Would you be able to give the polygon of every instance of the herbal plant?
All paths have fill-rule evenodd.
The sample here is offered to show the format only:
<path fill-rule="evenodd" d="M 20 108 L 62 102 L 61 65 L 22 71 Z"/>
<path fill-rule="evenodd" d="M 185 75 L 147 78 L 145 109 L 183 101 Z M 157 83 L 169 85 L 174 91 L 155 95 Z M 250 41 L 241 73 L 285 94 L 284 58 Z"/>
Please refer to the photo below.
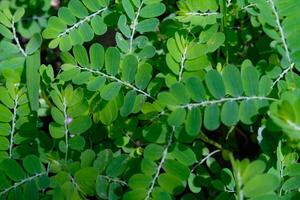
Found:
<path fill-rule="evenodd" d="M 54 199 L 60 200 L 89 199 L 162 200 L 174 199 L 191 200 L 198 199 L 237 200 L 300 199 L 300 166 L 299 161 L 300 135 L 300 79 L 299 75 L 300 65 L 299 14 L 300 0 L 120 0 L 44 0 L 40 1 L 2 0 L 0 6 L 0 199 Z"/>

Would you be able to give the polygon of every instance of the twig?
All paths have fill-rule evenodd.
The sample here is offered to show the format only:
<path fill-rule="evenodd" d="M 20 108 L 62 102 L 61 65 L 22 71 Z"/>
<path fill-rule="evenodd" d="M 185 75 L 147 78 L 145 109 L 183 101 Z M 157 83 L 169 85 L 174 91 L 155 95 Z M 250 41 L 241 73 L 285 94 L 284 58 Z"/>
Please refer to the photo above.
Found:
<path fill-rule="evenodd" d="M 290 54 L 286 40 L 285 34 L 282 26 L 280 22 L 280 18 L 276 8 L 275 4 L 273 0 L 269 0 L 267 1 L 271 6 L 271 7 L 276 19 L 276 23 L 279 30 L 282 43 L 285 50 L 286 57 L 288 61 L 289 67 L 282 72 L 277 79 L 273 83 L 271 88 L 273 88 L 278 81 L 282 78 L 288 73 L 288 71 L 292 70 L 294 66 L 294 62 L 293 64 L 292 62 Z"/>
<path fill-rule="evenodd" d="M 200 161 L 192 168 L 191 173 L 199 166 L 202 164 L 213 155 L 221 151 L 218 149 L 210 153 Z"/>
<path fill-rule="evenodd" d="M 64 96 L 63 101 L 63 107 L 64 121 L 65 137 L 65 160 L 67 160 L 68 156 L 68 145 L 69 147 L 68 140 L 68 124 L 69 122 L 67 112 L 67 108 L 66 99 Z"/>
<path fill-rule="evenodd" d="M 81 20 L 73 25 L 69 28 L 68 28 L 63 32 L 61 33 L 57 36 L 58 38 L 63 37 L 69 33 L 83 24 L 83 23 L 88 22 L 93 18 L 102 12 L 103 12 L 109 8 L 106 7 L 104 8 L 103 8 L 95 12 Z"/>
<path fill-rule="evenodd" d="M 217 104 L 230 101 L 234 101 L 251 100 L 263 100 L 276 101 L 278 100 L 273 98 L 261 96 L 249 96 L 251 97 L 244 96 L 240 96 L 240 97 L 222 98 L 217 100 L 213 100 L 203 101 L 199 103 L 195 103 L 187 104 L 179 106 L 177 107 L 182 108 L 186 108 L 191 109 L 195 107 L 200 107 L 215 104 Z"/>
<path fill-rule="evenodd" d="M 139 93 L 140 93 L 151 99 L 155 100 L 155 98 L 151 96 L 151 95 L 140 89 L 139 90 L 136 86 L 129 84 L 131 83 L 125 82 L 119 79 L 114 76 L 110 75 L 108 75 L 100 71 L 95 70 L 87 68 L 79 67 L 81 66 L 75 66 L 81 70 L 89 71 L 89 72 L 98 74 L 102 76 L 115 81 L 122 84 L 123 85 L 132 89 Z"/>
<path fill-rule="evenodd" d="M 215 12 L 203 12 L 205 13 L 199 12 L 188 12 L 186 13 L 185 14 L 185 15 L 192 16 L 207 16 L 218 15 L 221 13 Z"/>
<path fill-rule="evenodd" d="M 187 47 L 185 47 L 183 52 L 182 55 L 180 65 L 180 69 L 178 77 L 178 82 L 181 82 L 182 78 L 183 70 L 184 70 L 184 66 L 186 58 L 187 51 Z"/>
<path fill-rule="evenodd" d="M 126 182 L 119 179 L 114 178 L 104 175 L 100 175 L 103 177 L 109 181 L 109 182 L 113 182 L 118 183 L 124 186 L 127 186 L 127 183 Z"/>
<path fill-rule="evenodd" d="M 5 194 L 11 190 L 16 188 L 23 184 L 36 178 L 42 176 L 46 174 L 46 172 L 41 172 L 43 173 L 39 173 L 35 175 L 22 180 L 19 182 L 13 183 L 15 184 L 5 189 L 1 192 L 0 193 L 0 197 Z"/>
<path fill-rule="evenodd" d="M 25 57 L 27 57 L 27 55 L 25 51 L 22 47 L 17 36 L 16 32 L 14 18 L 12 21 L 12 25 L 13 37 L 16 43 L 19 50 L 23 55 Z"/>
<path fill-rule="evenodd" d="M 10 139 L 9 154 L 9 158 L 12 158 L 12 150 L 14 142 L 14 135 L 16 127 L 16 120 L 17 114 L 18 100 L 19 98 L 17 94 L 14 101 L 13 116 L 11 123 Z"/>
<path fill-rule="evenodd" d="M 144 0 L 142 0 L 138 9 L 135 17 L 133 22 L 132 22 L 131 26 L 130 26 L 132 30 L 129 40 L 129 52 L 132 52 L 133 48 L 133 41 L 136 30 L 136 26 L 138 25 L 138 20 L 140 13 L 141 10 L 143 5 L 144 5 Z"/>
<path fill-rule="evenodd" d="M 171 134 L 170 134 L 167 145 L 166 146 L 164 149 L 163 154 L 158 167 L 154 176 L 151 182 L 151 184 L 148 190 L 147 189 L 147 194 L 144 200 L 146 200 L 150 199 L 151 193 L 152 193 L 157 179 L 158 179 L 160 172 L 167 156 L 168 150 L 170 146 L 172 143 L 172 141 L 173 135 L 175 131 L 175 127 L 174 126 Z"/>

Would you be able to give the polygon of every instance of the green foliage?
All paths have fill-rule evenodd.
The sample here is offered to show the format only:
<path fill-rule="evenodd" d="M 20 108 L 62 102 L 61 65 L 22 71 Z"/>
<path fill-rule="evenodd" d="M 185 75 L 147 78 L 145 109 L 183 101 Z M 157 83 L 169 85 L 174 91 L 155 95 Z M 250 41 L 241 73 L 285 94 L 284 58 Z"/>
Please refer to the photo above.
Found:
<path fill-rule="evenodd" d="M 296 0 L 184 0 L 177 1 L 145 0 L 72 0 L 50 1 L 2 0 L 0 7 L 0 199 L 33 199 L 76 200 L 84 199 L 167 200 L 171 199 L 192 200 L 196 199 L 237 200 L 299 199 L 300 175 L 299 155 L 300 143 L 300 80 L 298 72 L 300 68 L 299 17 L 300 2 Z"/>

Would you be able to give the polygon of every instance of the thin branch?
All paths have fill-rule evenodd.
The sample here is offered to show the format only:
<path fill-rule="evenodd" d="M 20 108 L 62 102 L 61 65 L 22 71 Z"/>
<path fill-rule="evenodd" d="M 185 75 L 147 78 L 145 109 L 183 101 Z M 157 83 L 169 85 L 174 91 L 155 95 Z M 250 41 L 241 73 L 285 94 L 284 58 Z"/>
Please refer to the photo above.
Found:
<path fill-rule="evenodd" d="M 68 156 L 68 145 L 69 147 L 68 138 L 68 127 L 69 119 L 67 113 L 67 108 L 66 99 L 64 96 L 63 103 L 63 107 L 64 121 L 65 137 L 65 160 L 67 160 Z"/>
<path fill-rule="evenodd" d="M 147 194 L 144 200 L 146 200 L 150 199 L 150 197 L 153 191 L 155 185 L 160 173 L 160 171 L 162 168 L 168 153 L 168 150 L 170 146 L 172 143 L 172 141 L 173 135 L 175 131 L 175 127 L 174 126 L 171 134 L 170 134 L 167 145 L 166 146 L 164 149 L 163 154 L 158 167 L 154 176 L 151 182 L 151 184 L 147 192 Z"/>
<path fill-rule="evenodd" d="M 277 83 L 278 82 L 287 74 L 287 73 L 293 69 L 294 65 L 294 63 L 293 63 L 283 71 L 277 78 L 273 83 L 271 87 L 272 89 Z"/>
<path fill-rule="evenodd" d="M 142 94 L 151 99 L 155 100 L 155 98 L 151 96 L 151 95 L 144 91 L 140 89 L 139 90 L 136 86 L 129 84 L 131 83 L 125 82 L 119 79 L 114 76 L 110 75 L 108 75 L 100 71 L 95 70 L 91 69 L 78 66 L 75 66 L 81 70 L 88 71 L 92 73 L 98 74 L 102 76 L 115 81 L 123 85 L 136 91 L 137 92 Z"/>
<path fill-rule="evenodd" d="M 261 96 L 251 96 L 249 97 L 245 96 L 242 96 L 238 97 L 222 98 L 217 100 L 213 100 L 203 101 L 199 103 L 193 103 L 180 106 L 177 107 L 182 108 L 186 108 L 191 109 L 195 107 L 201 107 L 209 105 L 222 103 L 230 101 L 234 101 L 251 100 L 262 100 L 277 101 L 277 99 Z"/>
<path fill-rule="evenodd" d="M 271 7 L 276 19 L 276 23 L 278 28 L 280 32 L 281 39 L 285 50 L 286 56 L 288 60 L 290 66 L 292 63 L 290 53 L 288 49 L 288 46 L 286 40 L 285 34 L 282 25 L 281 27 L 280 18 L 277 11 L 275 4 L 273 0 L 269 0 L 266 2 L 269 2 L 271 6 Z"/>
<path fill-rule="evenodd" d="M 181 57 L 180 68 L 179 74 L 178 77 L 178 82 L 181 82 L 184 68 L 184 66 L 186 58 L 187 51 L 187 47 L 185 47 Z"/>
<path fill-rule="evenodd" d="M 273 83 L 271 88 L 273 88 L 278 81 L 282 78 L 288 73 L 288 71 L 292 70 L 294 66 L 294 62 L 293 64 L 292 61 L 288 47 L 286 38 L 285 33 L 281 24 L 279 15 L 276 8 L 275 4 L 273 0 L 269 0 L 267 1 L 271 6 L 271 7 L 276 19 L 276 23 L 279 30 L 282 43 L 285 50 L 286 57 L 288 61 L 289 67 L 286 68 Z"/>
<path fill-rule="evenodd" d="M 0 197 L 5 194 L 11 190 L 16 188 L 27 182 L 31 181 L 38 177 L 45 175 L 46 175 L 46 172 L 41 172 L 43 173 L 39 173 L 35 175 L 22 180 L 19 182 L 13 183 L 15 184 L 7 188 L 0 192 Z"/>
<path fill-rule="evenodd" d="M 194 170 L 202 164 L 213 155 L 221 151 L 218 149 L 210 153 L 200 161 L 192 168 L 191 173 L 194 171 L 196 171 Z"/>
<path fill-rule="evenodd" d="M 246 9 L 257 6 L 255 3 L 251 3 L 247 5 L 241 8 L 244 9 L 242 10 Z"/>
<path fill-rule="evenodd" d="M 25 57 L 27 57 L 27 55 L 25 51 L 22 47 L 17 36 L 17 33 L 16 32 L 14 18 L 12 21 L 12 25 L 13 37 L 16 43 L 19 50 L 23 55 Z"/>
<path fill-rule="evenodd" d="M 104 8 L 103 8 L 99 10 L 84 18 L 70 27 L 65 30 L 65 31 L 61 33 L 57 36 L 58 38 L 63 37 L 69 33 L 83 24 L 83 23 L 88 22 L 93 18 L 102 12 L 103 12 L 109 8 L 106 7 Z"/>
<path fill-rule="evenodd" d="M 16 127 L 16 120 L 17 114 L 18 100 L 19 98 L 17 94 L 14 101 L 13 116 L 11 123 L 10 139 L 9 152 L 9 158 L 12 158 L 12 150 L 14 143 L 14 135 Z"/>
<path fill-rule="evenodd" d="M 143 5 L 144 5 L 144 0 L 142 0 L 138 9 L 135 17 L 133 22 L 132 22 L 131 26 L 130 26 L 132 30 L 129 40 L 129 51 L 132 52 L 133 48 L 133 41 L 136 30 L 136 26 L 138 25 L 138 20 L 140 13 L 141 10 Z"/>
<path fill-rule="evenodd" d="M 185 15 L 192 16 L 207 16 L 218 15 L 221 13 L 215 12 L 189 12 L 185 13 Z"/>
<path fill-rule="evenodd" d="M 127 183 L 126 182 L 119 179 L 110 177 L 105 175 L 100 175 L 103 177 L 109 181 L 109 182 L 113 182 L 118 183 L 124 186 L 127 186 Z"/>

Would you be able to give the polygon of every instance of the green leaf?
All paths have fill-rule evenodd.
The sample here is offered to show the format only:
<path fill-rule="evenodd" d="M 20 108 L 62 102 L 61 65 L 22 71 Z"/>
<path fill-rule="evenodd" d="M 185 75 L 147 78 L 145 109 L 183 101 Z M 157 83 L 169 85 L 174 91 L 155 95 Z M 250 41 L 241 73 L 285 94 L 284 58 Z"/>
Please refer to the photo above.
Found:
<path fill-rule="evenodd" d="M 225 41 L 225 37 L 224 33 L 218 32 L 214 34 L 207 42 L 207 52 L 213 52 L 217 50 L 224 42 Z"/>
<path fill-rule="evenodd" d="M 120 54 L 118 49 L 114 47 L 109 47 L 106 52 L 105 55 L 105 67 L 108 74 L 112 75 L 116 75 L 118 73 L 120 62 Z"/>
<path fill-rule="evenodd" d="M 4 36 L 5 38 L 9 39 L 13 39 L 13 35 L 11 31 L 7 28 L 1 24 L 0 25 L 0 34 Z"/>
<path fill-rule="evenodd" d="M 205 82 L 206 84 L 208 89 L 212 95 L 216 98 L 221 98 L 225 96 L 225 87 L 221 76 L 218 71 L 214 70 L 209 70 L 211 71 L 208 71 L 205 77 Z"/>
<path fill-rule="evenodd" d="M 110 83 L 103 88 L 101 92 L 101 96 L 103 99 L 108 101 L 115 98 L 118 94 L 121 88 L 121 84 L 118 82 L 114 82 Z"/>
<path fill-rule="evenodd" d="M 234 101 L 230 101 L 225 103 L 224 104 L 221 111 L 221 121 L 227 126 L 231 127 L 236 125 L 239 119 L 239 109 L 238 104 Z"/>
<path fill-rule="evenodd" d="M 76 136 L 69 139 L 69 147 L 74 150 L 81 151 L 83 150 L 85 145 L 85 141 L 83 137 L 79 136 Z"/>
<path fill-rule="evenodd" d="M 180 179 L 173 175 L 167 174 L 161 174 L 158 179 L 158 182 L 162 189 L 171 194 L 177 195 L 181 193 L 184 189 L 186 185 L 186 183 L 182 182 Z"/>
<path fill-rule="evenodd" d="M 118 23 L 118 27 L 122 33 L 125 37 L 130 38 L 131 32 L 131 31 L 128 25 L 127 24 L 127 19 L 125 15 L 121 15 L 119 18 Z"/>
<path fill-rule="evenodd" d="M 166 161 L 163 166 L 164 171 L 168 174 L 174 175 L 175 176 L 180 179 L 180 180 L 185 181 L 188 179 L 190 172 L 189 168 L 186 166 L 182 164 L 177 161 L 173 160 L 166 160 Z"/>
<path fill-rule="evenodd" d="M 125 194 L 123 198 L 125 200 L 141 200 L 145 199 L 147 191 L 148 190 L 142 189 L 138 189 L 136 190 L 130 191 L 126 193 Z"/>
<path fill-rule="evenodd" d="M 25 13 L 25 9 L 23 7 L 19 7 L 14 14 L 13 17 L 15 23 L 19 21 L 24 15 Z"/>
<path fill-rule="evenodd" d="M 255 100 L 246 100 L 241 102 L 239 112 L 239 117 L 242 122 L 246 124 L 252 124 L 255 120 L 258 113 L 257 108 L 257 104 Z"/>
<path fill-rule="evenodd" d="M 0 105 L 0 122 L 10 122 L 12 120 L 13 116 L 13 115 L 10 110 L 1 104 Z"/>
<path fill-rule="evenodd" d="M 197 77 L 194 77 L 194 76 L 187 79 L 185 84 L 190 96 L 191 96 L 191 99 L 197 102 L 200 102 L 204 100 L 206 96 L 206 92 L 203 84 L 201 80 Z"/>
<path fill-rule="evenodd" d="M 151 4 L 147 5 L 141 9 L 140 14 L 141 17 L 146 18 L 151 18 L 156 17 L 161 15 L 165 12 L 166 8 L 164 4 L 162 3 L 154 3 L 156 4 Z"/>
<path fill-rule="evenodd" d="M 61 125 L 64 125 L 64 120 L 65 122 L 64 115 L 58 108 L 54 107 L 52 107 L 51 110 L 51 115 L 55 122 Z"/>
<path fill-rule="evenodd" d="M 168 124 L 171 126 L 179 127 L 184 121 L 186 113 L 185 109 L 181 108 L 179 108 L 177 109 L 170 114 L 168 118 Z"/>
<path fill-rule="evenodd" d="M 152 32 L 156 31 L 157 28 L 159 24 L 159 20 L 156 18 L 152 18 L 150 19 L 146 19 L 141 21 L 137 24 L 136 29 L 139 33 Z"/>
<path fill-rule="evenodd" d="M 161 158 L 163 154 L 164 149 L 163 148 L 162 146 L 155 144 L 150 144 L 145 148 L 144 153 L 144 158 L 152 161 L 155 161 Z"/>
<path fill-rule="evenodd" d="M 63 125 L 58 124 L 54 122 L 52 122 L 49 124 L 49 128 L 50 134 L 51 136 L 56 139 L 64 137 L 65 133 L 65 130 Z"/>
<path fill-rule="evenodd" d="M 25 50 L 25 52 L 29 55 L 33 54 L 36 50 L 37 52 L 37 49 L 39 49 L 42 43 L 42 38 L 40 34 L 36 33 L 37 34 L 34 34 L 27 44 Z"/>
<path fill-rule="evenodd" d="M 104 199 L 108 199 L 108 188 L 109 184 L 107 179 L 101 175 L 98 175 L 96 181 L 96 193 L 99 197 Z"/>
<path fill-rule="evenodd" d="M 136 91 L 132 90 L 128 92 L 127 93 L 124 98 L 124 103 L 121 108 L 120 110 L 120 114 L 122 117 L 126 117 L 133 111 L 136 95 L 137 97 Z"/>
<path fill-rule="evenodd" d="M 185 128 L 188 134 L 188 135 L 193 136 L 197 136 L 200 130 L 202 122 L 201 111 L 199 108 L 196 107 L 189 110 L 188 109 L 187 118 L 185 124 Z"/>
<path fill-rule="evenodd" d="M 1 162 L 1 168 L 5 173 L 8 177 L 14 181 L 20 181 L 25 178 L 25 174 L 23 170 L 19 164 L 14 160 L 8 159 L 6 159 Z"/>
<path fill-rule="evenodd" d="M 128 17 L 132 20 L 134 20 L 135 16 L 134 8 L 133 7 L 130 1 L 131 0 L 122 0 L 122 5 Z"/>
<path fill-rule="evenodd" d="M 78 0 L 71 0 L 68 5 L 68 7 L 73 14 L 77 17 L 80 18 L 84 18 L 84 17 L 88 16 L 88 11 L 84 5 Z"/>
<path fill-rule="evenodd" d="M 8 139 L 6 137 L 0 136 L 0 151 L 4 151 L 8 150 L 10 145 Z M 1 123 L 0 125 L 2 125 Z"/>
<path fill-rule="evenodd" d="M 176 143 L 175 146 L 170 153 L 173 157 L 181 163 L 186 166 L 190 166 L 196 162 L 197 161 L 196 156 L 192 149 L 184 144 Z"/>
<path fill-rule="evenodd" d="M 167 139 L 168 129 L 166 124 L 158 123 L 154 123 L 149 126 L 143 129 L 143 135 L 146 140 L 150 142 L 157 143 L 165 143 L 166 139 Z"/>
<path fill-rule="evenodd" d="M 61 7 L 58 11 L 58 14 L 59 18 L 63 20 L 66 24 L 71 25 L 75 24 L 76 22 L 76 17 L 71 13 L 70 9 L 69 9 L 65 7 Z"/>
<path fill-rule="evenodd" d="M 285 181 L 283 185 L 282 186 L 282 190 L 286 191 L 290 191 L 298 189 L 300 186 L 300 177 L 298 176 L 294 177 L 292 177 Z"/>
<path fill-rule="evenodd" d="M 82 0 L 83 4 L 90 10 L 93 12 L 95 12 L 100 9 L 101 9 L 101 3 L 100 5 L 99 1 L 91 0 Z"/>
<path fill-rule="evenodd" d="M 91 25 L 96 35 L 104 35 L 102 34 L 106 33 L 107 29 L 107 25 L 104 22 L 102 18 L 103 17 L 97 16 L 95 16 L 91 21 Z"/>
<path fill-rule="evenodd" d="M 0 123 L 0 135 L 3 136 L 8 136 L 10 134 L 11 128 L 10 124 L 8 123 Z"/>
<path fill-rule="evenodd" d="M 106 170 L 106 174 L 109 176 L 114 177 L 116 177 L 122 174 L 126 168 L 128 163 L 128 156 L 126 155 L 119 155 L 109 164 Z"/>
<path fill-rule="evenodd" d="M 175 60 L 176 62 L 180 63 L 181 61 L 182 54 L 181 54 L 180 50 L 179 50 L 175 40 L 174 38 L 170 38 L 167 42 L 167 47 L 170 53 Z"/>
<path fill-rule="evenodd" d="M 83 67 L 87 67 L 89 66 L 89 62 L 88 55 L 86 50 L 83 46 L 79 45 L 77 45 L 73 47 L 73 53 L 76 60 L 79 64 L 80 65 Z"/>
<path fill-rule="evenodd" d="M 87 84 L 87 89 L 90 91 L 97 91 L 99 90 L 105 85 L 106 79 L 105 77 L 94 77 L 96 78 L 92 78 Z"/>
<path fill-rule="evenodd" d="M 122 64 L 122 80 L 127 81 L 125 82 L 132 83 L 134 81 L 136 72 L 138 67 L 138 61 L 136 57 L 137 56 L 132 55 L 128 55 L 124 57 Z"/>
<path fill-rule="evenodd" d="M 216 130 L 220 125 L 220 111 L 217 105 L 216 104 L 212 104 L 212 105 L 207 106 L 204 111 L 204 124 L 205 128 L 206 128 L 211 131 Z"/>
<path fill-rule="evenodd" d="M 242 182 L 245 184 L 254 177 L 259 174 L 263 173 L 266 167 L 266 165 L 263 161 L 259 160 L 254 160 L 256 161 L 251 162 L 246 168 L 242 175 Z"/>
<path fill-rule="evenodd" d="M 28 88 L 28 93 L 31 110 L 37 112 L 39 107 L 39 99 L 40 79 L 40 75 L 38 69 L 39 71 L 40 63 L 40 53 L 41 52 L 37 51 L 32 55 L 28 56 L 26 60 L 26 84 Z"/>
<path fill-rule="evenodd" d="M 246 95 L 249 96 L 253 96 L 257 95 L 259 86 L 259 76 L 257 70 L 252 66 L 243 66 L 241 72 L 242 84 Z"/>
<path fill-rule="evenodd" d="M 97 172 L 95 168 L 91 167 L 85 167 L 87 168 L 83 168 L 76 172 L 74 177 L 76 181 L 76 182 L 82 191 L 86 194 L 91 196 L 94 195 L 95 189 L 95 183 L 97 175 Z"/>
<path fill-rule="evenodd" d="M 81 163 L 81 168 L 89 167 L 93 162 L 96 156 L 95 152 L 93 151 L 94 150 L 89 149 L 85 150 L 84 152 L 82 152 L 80 157 Z"/>
<path fill-rule="evenodd" d="M 42 170 L 41 163 L 38 157 L 34 155 L 29 155 L 25 157 L 23 161 L 23 165 L 26 171 L 30 174 L 34 175 L 40 173 L 41 173 Z"/>
<path fill-rule="evenodd" d="M 104 64 L 104 49 L 102 45 L 97 43 L 94 43 L 90 48 L 89 52 L 90 58 L 90 64 L 92 69 L 94 69 L 98 70 L 102 69 L 102 68 Z"/>
<path fill-rule="evenodd" d="M 279 186 L 280 182 L 278 178 L 274 175 L 272 174 L 261 174 L 263 175 L 258 175 L 254 177 L 246 183 L 243 189 L 245 196 L 250 198 L 257 197 L 261 195 L 266 194 L 275 190 Z"/>
<path fill-rule="evenodd" d="M 152 77 L 152 66 L 150 64 L 146 63 L 139 65 L 137 72 L 135 76 L 135 84 L 138 88 L 142 89 L 142 90 L 146 88 L 148 84 Z"/>
<path fill-rule="evenodd" d="M 72 121 L 68 126 L 70 133 L 76 134 L 78 135 L 83 133 L 87 131 L 92 125 L 92 121 L 89 116 L 82 116 L 77 118 L 76 118 L 72 120 Z"/>
<path fill-rule="evenodd" d="M 143 174 L 136 174 L 132 176 L 130 177 L 132 178 L 130 178 L 128 183 L 129 187 L 135 190 L 136 189 L 146 189 L 150 186 L 152 179 L 150 176 L 147 176 Z"/>
<path fill-rule="evenodd" d="M 225 67 L 222 73 L 222 75 L 226 90 L 226 94 L 227 93 L 235 97 L 242 95 L 243 91 L 241 76 L 239 70 L 235 67 L 231 65 L 229 65 Z"/>
<path fill-rule="evenodd" d="M 185 104 L 189 103 L 190 99 L 189 93 L 188 92 L 184 85 L 180 83 L 176 83 L 172 85 L 170 89 L 170 93 L 176 98 L 179 103 L 180 101 L 180 104 Z"/>

